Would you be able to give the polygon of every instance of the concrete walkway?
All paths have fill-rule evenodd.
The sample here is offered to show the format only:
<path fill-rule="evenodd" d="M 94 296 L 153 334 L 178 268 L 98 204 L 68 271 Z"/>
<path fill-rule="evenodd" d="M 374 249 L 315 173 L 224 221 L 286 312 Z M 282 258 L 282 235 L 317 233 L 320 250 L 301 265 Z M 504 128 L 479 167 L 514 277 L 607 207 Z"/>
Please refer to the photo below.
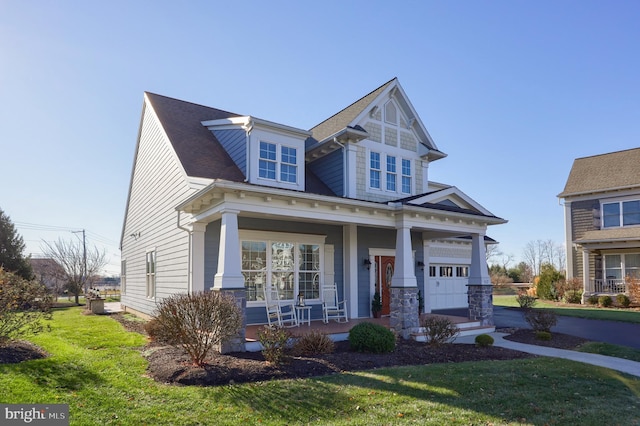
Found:
<path fill-rule="evenodd" d="M 503 337 L 509 334 L 503 333 L 495 332 L 490 334 L 494 339 L 494 346 L 496 346 L 542 356 L 561 358 L 589 364 L 603 367 L 640 377 L 640 362 L 636 362 L 624 359 L 596 354 L 587 353 L 526 344 L 505 340 Z M 475 336 L 464 336 L 456 339 L 454 343 L 460 343 L 475 344 Z"/>
<path fill-rule="evenodd" d="M 104 303 L 104 310 L 105 314 L 111 314 L 116 313 L 123 312 L 120 302 L 108 302 Z"/>

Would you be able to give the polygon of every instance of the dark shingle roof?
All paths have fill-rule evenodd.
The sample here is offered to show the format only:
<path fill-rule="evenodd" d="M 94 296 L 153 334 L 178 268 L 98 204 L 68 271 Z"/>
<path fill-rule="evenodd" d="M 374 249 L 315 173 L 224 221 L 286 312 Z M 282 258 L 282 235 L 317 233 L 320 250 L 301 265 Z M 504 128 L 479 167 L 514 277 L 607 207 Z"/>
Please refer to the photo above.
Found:
<path fill-rule="evenodd" d="M 341 111 L 317 125 L 310 130 L 315 140 L 321 141 L 345 128 L 382 92 L 397 78 L 392 79 L 373 91 L 347 107 Z"/>
<path fill-rule="evenodd" d="M 563 197 L 580 194 L 625 188 L 640 187 L 640 148 L 575 159 L 563 192 L 557 197 Z"/>
<path fill-rule="evenodd" d="M 244 181 L 245 177 L 216 138 L 213 133 L 201 124 L 202 121 L 235 117 L 239 115 L 225 111 L 146 92 L 147 97 L 159 119 L 185 171 L 188 176 L 215 179 L 222 179 L 240 182 Z"/>

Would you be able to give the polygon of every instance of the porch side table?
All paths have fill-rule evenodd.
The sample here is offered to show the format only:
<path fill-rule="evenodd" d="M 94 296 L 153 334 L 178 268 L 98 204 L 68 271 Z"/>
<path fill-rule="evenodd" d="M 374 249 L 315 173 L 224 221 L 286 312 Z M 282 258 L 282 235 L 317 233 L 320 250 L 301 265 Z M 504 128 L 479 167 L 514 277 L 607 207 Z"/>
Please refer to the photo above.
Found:
<path fill-rule="evenodd" d="M 298 326 L 302 323 L 303 325 L 305 321 L 310 328 L 310 320 L 311 306 L 306 306 L 295 305 L 297 320 L 298 318 Z M 306 319 L 305 317 L 306 314 Z"/>

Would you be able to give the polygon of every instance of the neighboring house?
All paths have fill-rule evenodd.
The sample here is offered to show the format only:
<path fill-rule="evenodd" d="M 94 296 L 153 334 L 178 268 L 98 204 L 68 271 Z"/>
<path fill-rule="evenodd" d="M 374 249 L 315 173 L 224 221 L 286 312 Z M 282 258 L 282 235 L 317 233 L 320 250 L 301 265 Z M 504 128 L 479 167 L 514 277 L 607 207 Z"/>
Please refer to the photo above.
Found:
<path fill-rule="evenodd" d="M 584 289 L 583 301 L 591 294 L 617 294 L 627 292 L 626 276 L 640 277 L 640 148 L 575 159 L 563 192 L 557 196 L 564 200 L 565 212 L 565 233 L 567 252 L 567 277 L 582 279 Z"/>
<path fill-rule="evenodd" d="M 376 290 L 382 291 L 383 313 L 391 314 L 391 326 L 404 334 L 418 323 L 417 292 L 421 290 L 427 310 L 468 306 L 471 318 L 492 325 L 491 287 L 485 259 L 485 236 L 489 225 L 506 223 L 455 187 L 430 181 L 428 165 L 447 156 L 434 143 L 397 79 L 393 79 L 308 131 L 250 116 L 241 115 L 145 92 L 141 120 L 121 240 L 122 260 L 122 305 L 130 312 L 152 315 L 159 300 L 176 292 L 219 290 L 234 294 L 243 304 L 247 324 L 266 323 L 263 288 L 266 283 L 276 284 L 286 299 L 295 299 L 301 292 L 312 307 L 312 319 L 321 318 L 320 284 L 336 283 L 352 318 L 370 317 L 371 298 Z"/>
<path fill-rule="evenodd" d="M 53 294 L 58 295 L 63 293 L 66 282 L 65 278 L 66 276 L 64 269 L 56 260 L 49 258 L 29 258 L 36 279 L 52 291 Z"/>

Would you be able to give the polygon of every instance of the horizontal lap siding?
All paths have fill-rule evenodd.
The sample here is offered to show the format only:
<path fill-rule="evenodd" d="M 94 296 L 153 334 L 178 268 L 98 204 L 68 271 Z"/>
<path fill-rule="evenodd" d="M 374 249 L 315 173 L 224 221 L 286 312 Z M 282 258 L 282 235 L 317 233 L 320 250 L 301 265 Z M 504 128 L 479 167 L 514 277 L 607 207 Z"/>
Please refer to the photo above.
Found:
<path fill-rule="evenodd" d="M 343 152 L 341 148 L 307 165 L 314 174 L 319 178 L 336 194 L 340 195 L 344 194 L 343 159 Z"/>
<path fill-rule="evenodd" d="M 122 299 L 124 305 L 148 314 L 152 314 L 158 301 L 176 292 L 186 292 L 188 288 L 188 234 L 177 228 L 177 218 L 176 205 L 195 191 L 187 185 L 182 170 L 151 109 L 145 108 L 131 190 L 125 227 L 122 254 L 127 263 L 127 287 Z M 156 300 L 146 299 L 146 251 L 156 248 Z M 140 232 L 140 236 L 136 239 L 129 235 Z"/>
<path fill-rule="evenodd" d="M 247 175 L 246 168 L 246 132 L 243 130 L 215 130 L 213 133 L 235 163 L 245 176 Z"/>
<path fill-rule="evenodd" d="M 571 203 L 572 242 L 582 237 L 585 232 L 599 229 L 598 218 L 599 214 L 600 203 L 598 199 L 581 201 Z M 573 256 L 573 277 L 582 278 L 583 272 L 583 266 L 582 249 L 574 247 L 570 248 L 570 255 Z M 594 272 L 595 263 L 591 263 L 590 270 Z"/>

